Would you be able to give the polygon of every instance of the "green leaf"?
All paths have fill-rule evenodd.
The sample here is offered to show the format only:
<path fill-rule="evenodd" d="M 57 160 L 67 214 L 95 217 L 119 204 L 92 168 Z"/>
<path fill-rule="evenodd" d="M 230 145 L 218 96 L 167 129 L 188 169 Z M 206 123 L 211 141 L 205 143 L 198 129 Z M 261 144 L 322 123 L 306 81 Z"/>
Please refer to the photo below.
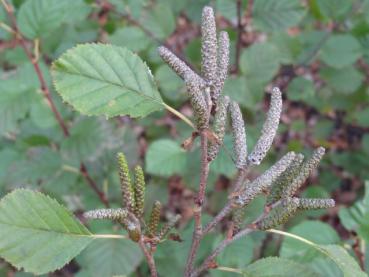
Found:
<path fill-rule="evenodd" d="M 352 3 L 351 1 L 343 0 L 326 0 L 322 1 L 316 0 L 316 4 L 319 9 L 320 13 L 325 17 L 331 19 L 343 19 L 343 18 L 351 9 Z"/>
<path fill-rule="evenodd" d="M 302 277 L 319 277 L 320 275 L 315 272 L 307 266 L 288 259 L 276 257 L 266 257 L 268 258 L 261 259 L 255 262 L 247 267 L 243 271 L 243 276 L 248 277 L 293 277 L 297 276 Z"/>
<path fill-rule="evenodd" d="M 0 202 L 0 256 L 19 269 L 23 267 L 25 271 L 37 274 L 42 274 L 59 269 L 81 252 L 93 239 L 90 232 L 64 207 L 54 200 L 43 194 L 29 190 L 16 190 L 3 198 Z"/>
<path fill-rule="evenodd" d="M 251 46 L 243 51 L 240 60 L 240 67 L 242 72 L 247 78 L 256 82 L 266 82 L 270 81 L 272 77 L 276 74 L 279 68 L 279 61 L 280 61 L 278 57 L 279 53 L 277 48 L 273 44 L 267 43 L 258 43 Z"/>
<path fill-rule="evenodd" d="M 362 54 L 360 45 L 356 38 L 348 34 L 338 34 L 330 36 L 322 48 L 320 52 L 320 57 L 323 62 L 330 66 L 337 68 L 342 68 L 350 65 L 354 63 L 360 56 Z"/>
<path fill-rule="evenodd" d="M 363 81 L 364 77 L 362 73 L 352 66 L 348 66 L 343 68 L 338 69 L 332 68 L 325 68 L 321 69 L 320 74 L 323 80 L 327 81 L 327 85 L 334 89 L 336 91 L 343 94 L 349 94 L 355 92 L 359 88 Z"/>
<path fill-rule="evenodd" d="M 298 77 L 293 79 L 291 83 L 289 83 L 287 91 L 289 100 L 298 101 L 300 100 L 303 101 L 308 101 L 315 96 L 315 89 L 314 84 L 312 80 L 306 79 L 303 77 Z"/>
<path fill-rule="evenodd" d="M 172 101 L 177 101 L 182 98 L 182 99 L 185 98 L 185 92 L 181 89 L 183 86 L 183 82 L 168 66 L 164 64 L 165 65 L 162 65 L 156 70 L 155 75 L 155 79 L 156 79 L 161 92 L 164 96 Z"/>
<path fill-rule="evenodd" d="M 301 1 L 297 0 L 255 0 L 253 7 L 253 22 L 258 29 L 264 31 L 272 31 L 283 30 L 296 25 L 299 23 L 305 14 L 305 10 L 301 4 Z"/>
<path fill-rule="evenodd" d="M 142 117 L 163 108 L 163 102 L 154 82 L 150 69 L 145 64 L 139 57 L 128 50 L 117 46 L 98 44 L 82 44 L 68 51 L 59 58 L 53 65 L 53 75 L 56 89 L 65 101 L 73 106 L 77 111 L 87 115 L 105 115 L 109 117 L 120 115 L 129 115 L 132 117 Z"/>
<path fill-rule="evenodd" d="M 141 262 L 143 257 L 142 253 L 136 244 L 129 240 L 121 239 L 100 239 L 92 242 L 81 254 L 78 258 L 79 263 L 83 266 L 83 268 L 89 272 L 89 276 L 110 277 L 120 275 L 128 275 L 132 273 Z"/>
<path fill-rule="evenodd" d="M 338 243 L 340 240 L 335 230 L 329 225 L 325 223 L 318 221 L 305 221 L 288 230 L 291 233 L 300 236 L 313 242 L 319 244 L 331 244 Z M 292 238 L 287 237 L 283 242 L 281 247 L 280 254 L 283 257 L 292 259 L 298 261 L 309 261 L 313 260 L 316 256 L 316 250 L 312 248 L 307 248 L 303 243 Z M 312 232 L 312 230 L 319 230 L 319 232 Z"/>
<path fill-rule="evenodd" d="M 162 139 L 153 142 L 149 147 L 145 157 L 146 169 L 147 172 L 152 174 L 161 176 L 168 177 L 174 174 L 178 174 L 182 172 L 186 169 L 186 164 L 187 160 L 186 153 L 181 147 L 180 145 L 173 141 L 168 139 Z"/>
<path fill-rule="evenodd" d="M 148 37 L 140 28 L 133 26 L 131 27 L 127 27 L 116 30 L 110 37 L 109 35 L 109 41 L 113 44 L 128 48 L 132 51 L 134 51 L 138 52 L 144 50 L 148 47 L 150 43 L 150 39 Z"/>
<path fill-rule="evenodd" d="M 21 33 L 25 35 L 27 38 L 32 39 L 39 37 L 43 37 L 49 34 L 58 28 L 62 23 L 67 21 L 70 22 L 77 19 L 84 18 L 89 13 L 90 9 L 83 1 L 67 0 L 60 1 L 58 0 L 27 0 L 20 8 L 17 18 L 17 20 Z"/>

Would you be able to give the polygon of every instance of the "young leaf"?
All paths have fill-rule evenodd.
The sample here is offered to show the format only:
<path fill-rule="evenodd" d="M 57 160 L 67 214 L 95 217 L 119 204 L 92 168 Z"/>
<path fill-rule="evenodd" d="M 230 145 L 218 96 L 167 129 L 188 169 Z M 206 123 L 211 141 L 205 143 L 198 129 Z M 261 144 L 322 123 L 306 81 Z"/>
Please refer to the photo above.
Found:
<path fill-rule="evenodd" d="M 86 115 L 103 115 L 110 117 L 121 115 L 129 115 L 132 117 L 142 117 L 147 115 L 154 111 L 162 109 L 164 104 L 157 89 L 150 70 L 141 59 L 130 51 L 124 48 L 110 45 L 96 44 L 83 44 L 69 50 L 54 62 L 52 69 L 53 76 L 56 89 L 65 101 L 70 104 L 78 111 Z"/>
<path fill-rule="evenodd" d="M 67 209 L 54 200 L 38 192 L 23 190 L 16 190 L 4 197 L 0 202 L 0 256 L 19 269 L 23 267 L 25 271 L 37 274 L 42 274 L 59 269 L 81 252 L 93 239 L 90 232 L 78 221 L 73 217 Z"/>

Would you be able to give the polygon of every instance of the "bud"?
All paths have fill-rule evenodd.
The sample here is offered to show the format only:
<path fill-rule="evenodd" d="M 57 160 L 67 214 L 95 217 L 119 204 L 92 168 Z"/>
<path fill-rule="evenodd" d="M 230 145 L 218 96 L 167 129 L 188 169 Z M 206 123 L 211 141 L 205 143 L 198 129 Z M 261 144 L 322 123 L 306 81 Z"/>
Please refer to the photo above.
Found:
<path fill-rule="evenodd" d="M 138 218 L 142 217 L 144 209 L 145 189 L 145 183 L 144 174 L 142 169 L 141 166 L 137 166 L 136 165 L 134 174 L 135 176 L 135 184 L 134 188 L 135 202 L 135 208 L 134 212 L 135 214 Z"/>
<path fill-rule="evenodd" d="M 271 191 L 267 199 L 267 205 L 271 205 L 283 197 L 282 196 L 284 190 L 293 180 L 299 172 L 302 161 L 303 163 L 304 156 L 301 154 L 297 154 L 291 163 L 287 168 L 275 181 L 272 185 Z"/>
<path fill-rule="evenodd" d="M 169 222 L 164 225 L 161 229 L 158 235 L 159 240 L 161 240 L 165 238 L 173 227 L 175 226 L 180 219 L 182 217 L 179 215 L 177 215 L 175 216 L 169 220 Z"/>
<path fill-rule="evenodd" d="M 160 217 L 162 205 L 161 204 L 159 201 L 155 201 L 155 202 L 153 206 L 149 221 L 149 223 L 147 227 L 147 232 L 146 232 L 149 237 L 154 237 L 157 231 L 158 226 L 160 221 Z"/>
<path fill-rule="evenodd" d="M 125 156 L 123 153 L 119 153 L 118 152 L 117 157 L 119 168 L 119 173 L 121 185 L 121 189 L 124 202 L 123 205 L 131 212 L 135 211 L 134 210 L 135 205 L 134 192 L 131 182 L 129 170 L 127 161 L 126 160 Z"/>
<path fill-rule="evenodd" d="M 223 141 L 225 133 L 227 117 L 227 110 L 229 103 L 229 98 L 227 97 L 222 97 L 221 99 L 220 97 L 219 105 L 216 113 L 214 119 L 213 127 L 214 133 L 217 137 L 218 140 L 215 142 L 209 141 L 208 156 L 208 160 L 209 162 L 215 159 L 219 151 L 220 147 L 223 143 Z"/>
<path fill-rule="evenodd" d="M 201 89 L 201 85 L 198 81 L 195 75 L 191 74 L 187 74 L 185 78 L 186 87 L 196 119 L 196 124 L 198 129 L 201 130 L 208 128 L 209 118 L 209 113 L 206 101 Z"/>
<path fill-rule="evenodd" d="M 213 9 L 207 6 L 203 8 L 202 15 L 201 33 L 202 37 L 202 45 L 201 49 L 202 59 L 202 74 L 206 81 L 213 85 L 215 84 L 217 77 L 217 45 L 216 28 L 216 24 Z"/>
<path fill-rule="evenodd" d="M 282 224 L 286 223 L 296 212 L 299 206 L 299 199 L 297 198 L 287 198 L 283 200 L 273 209 L 271 211 L 267 216 L 257 223 L 257 225 L 258 229 L 263 230 L 267 230 L 275 227 Z"/>
<path fill-rule="evenodd" d="M 271 146 L 277 131 L 281 114 L 282 108 L 282 95 L 280 89 L 275 87 L 272 91 L 270 106 L 269 110 L 266 117 L 266 120 L 262 128 L 261 135 L 256 144 L 251 154 L 249 155 L 248 160 L 251 164 L 258 165 L 266 155 Z"/>
<path fill-rule="evenodd" d="M 84 217 L 90 219 L 107 219 L 114 220 L 122 222 L 126 217 L 127 219 L 128 211 L 125 209 L 119 208 L 117 209 L 99 209 L 88 211 L 83 214 Z"/>
<path fill-rule="evenodd" d="M 318 147 L 313 153 L 312 157 L 308 160 L 304 162 L 301 166 L 299 170 L 299 174 L 295 177 L 291 184 L 286 187 L 282 193 L 283 197 L 288 197 L 294 195 L 295 193 L 306 180 L 314 169 L 316 169 L 326 150 L 322 147 Z"/>
<path fill-rule="evenodd" d="M 246 135 L 245 126 L 241 111 L 238 104 L 232 100 L 229 105 L 229 109 L 231 117 L 231 124 L 234 143 L 234 152 L 236 159 L 236 167 L 240 169 L 246 167 L 247 154 L 247 150 Z"/>
<path fill-rule="evenodd" d="M 249 204 L 254 198 L 265 190 L 269 189 L 274 181 L 284 172 L 294 159 L 296 155 L 294 152 L 289 152 L 280 159 L 280 160 L 267 170 L 261 175 L 253 181 L 233 198 L 233 202 L 235 206 L 245 206 Z"/>
<path fill-rule="evenodd" d="M 335 206 L 335 201 L 332 199 L 311 199 L 301 198 L 300 201 L 299 205 L 299 209 L 303 210 L 320 209 L 331 208 Z"/>

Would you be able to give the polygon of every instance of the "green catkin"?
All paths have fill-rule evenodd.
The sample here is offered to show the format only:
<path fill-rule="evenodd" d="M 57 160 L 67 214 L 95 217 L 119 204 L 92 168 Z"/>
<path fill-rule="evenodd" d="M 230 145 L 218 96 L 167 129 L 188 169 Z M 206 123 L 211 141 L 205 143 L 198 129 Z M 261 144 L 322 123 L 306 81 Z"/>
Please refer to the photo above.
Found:
<path fill-rule="evenodd" d="M 275 181 L 272 185 L 271 190 L 267 198 L 267 203 L 265 204 L 270 205 L 276 202 L 283 197 L 282 196 L 284 190 L 293 180 L 299 172 L 300 167 L 302 162 L 303 162 L 304 156 L 301 154 L 297 154 L 291 163 L 288 167 Z"/>
<path fill-rule="evenodd" d="M 241 229 L 242 229 L 244 220 L 245 210 L 244 208 L 237 208 L 233 210 L 232 218 L 233 226 L 233 235 L 237 234 Z"/>
<path fill-rule="evenodd" d="M 286 186 L 282 193 L 282 196 L 287 198 L 293 196 L 295 193 L 301 186 L 306 180 L 314 169 L 316 169 L 326 150 L 322 147 L 318 147 L 313 153 L 312 157 L 308 160 L 302 163 L 301 167 L 300 167 L 298 175 L 294 178 L 290 185 Z"/>
<path fill-rule="evenodd" d="M 218 108 L 216 113 L 214 117 L 214 121 L 213 126 L 214 133 L 217 137 L 218 141 L 214 142 L 209 141 L 208 154 L 208 160 L 209 162 L 213 161 L 216 157 L 219 151 L 220 147 L 223 143 L 225 132 L 227 120 L 227 110 L 229 103 L 229 97 L 220 97 Z"/>
<path fill-rule="evenodd" d="M 252 164 L 259 165 L 263 159 L 266 155 L 270 148 L 277 131 L 280 119 L 282 108 L 282 94 L 279 88 L 274 87 L 272 91 L 269 111 L 268 111 L 265 122 L 262 128 L 261 135 L 256 143 L 254 148 L 250 155 L 249 154 L 248 161 Z"/>
<path fill-rule="evenodd" d="M 147 226 L 147 232 L 146 232 L 149 237 L 154 237 L 156 234 L 160 220 L 161 210 L 162 206 L 160 202 L 159 201 L 155 201 L 155 202 L 152 209 L 149 221 L 149 223 Z"/>
<path fill-rule="evenodd" d="M 172 218 L 162 227 L 160 231 L 157 235 L 160 241 L 161 240 L 165 238 L 167 236 L 171 229 L 175 228 L 174 227 L 180 219 L 182 217 L 179 215 L 177 215 Z"/>
<path fill-rule="evenodd" d="M 134 173 L 135 179 L 134 186 L 135 206 L 134 212 L 137 217 L 140 218 L 142 217 L 144 210 L 145 187 L 145 183 L 144 174 L 142 169 L 141 166 L 136 166 L 135 169 Z"/>
<path fill-rule="evenodd" d="M 230 112 L 232 132 L 234 144 L 233 144 L 235 159 L 236 168 L 241 169 L 245 167 L 247 163 L 247 147 L 246 136 L 245 125 L 239 105 L 235 101 L 230 101 L 228 108 L 229 112 Z"/>
<path fill-rule="evenodd" d="M 128 215 L 128 211 L 127 210 L 122 208 L 117 208 L 119 209 L 99 209 L 88 211 L 83 214 L 84 217 L 90 219 L 107 219 L 119 221 L 121 222 L 126 219 Z"/>
<path fill-rule="evenodd" d="M 276 179 L 284 172 L 294 159 L 296 155 L 294 152 L 288 152 L 278 161 L 271 167 L 253 181 L 246 186 L 242 191 L 238 192 L 234 198 L 233 196 L 233 205 L 236 207 L 240 207 L 247 206 L 254 198 L 265 190 L 268 190 Z"/>
<path fill-rule="evenodd" d="M 197 129 L 199 130 L 203 130 L 208 128 L 209 120 L 209 113 L 208 106 L 201 88 L 201 85 L 194 74 L 187 74 L 185 78 L 186 87 L 195 116 Z"/>
<path fill-rule="evenodd" d="M 299 199 L 299 209 L 303 210 L 322 209 L 331 208 L 335 206 L 335 201 L 332 199 L 310 199 L 303 198 Z"/>
<path fill-rule="evenodd" d="M 294 216 L 298 209 L 299 205 L 299 199 L 297 198 L 287 198 L 285 199 L 284 199 L 273 209 L 271 211 L 267 216 L 257 223 L 257 225 L 258 229 L 263 230 L 267 230 L 273 228 L 277 226 L 285 223 L 293 216 Z"/>
<path fill-rule="evenodd" d="M 121 189 L 124 203 L 123 204 L 130 212 L 134 212 L 135 206 L 134 192 L 131 181 L 129 169 L 125 156 L 123 153 L 118 153 L 117 156 L 118 163 L 119 169 L 119 173 L 121 185 Z"/>
<path fill-rule="evenodd" d="M 229 59 L 229 37 L 227 32 L 222 31 L 219 35 L 218 44 L 218 69 L 217 78 L 215 86 L 213 97 L 214 102 L 217 103 L 224 85 L 224 83 L 228 75 Z"/>

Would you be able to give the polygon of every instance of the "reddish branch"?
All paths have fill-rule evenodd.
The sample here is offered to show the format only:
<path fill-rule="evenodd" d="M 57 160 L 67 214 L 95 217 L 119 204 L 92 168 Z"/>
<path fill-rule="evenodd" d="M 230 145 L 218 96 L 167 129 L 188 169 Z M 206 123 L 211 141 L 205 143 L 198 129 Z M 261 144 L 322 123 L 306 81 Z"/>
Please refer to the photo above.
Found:
<path fill-rule="evenodd" d="M 33 55 L 28 48 L 26 39 L 22 35 L 19 29 L 14 12 L 13 7 L 8 4 L 6 0 L 2 0 L 3 5 L 6 11 L 13 29 L 16 38 L 20 44 L 28 58 L 32 64 L 35 72 L 39 81 L 41 90 L 47 102 L 65 137 L 69 137 L 70 133 L 68 128 L 61 115 L 57 109 L 53 100 L 49 89 L 46 83 L 45 79 L 38 62 L 37 58 L 33 56 Z M 109 207 L 109 203 L 107 199 L 105 194 L 99 189 L 94 181 L 89 174 L 87 169 L 84 163 L 80 163 L 80 173 L 85 179 L 88 184 L 94 191 L 97 195 L 102 203 L 107 207 Z"/>

